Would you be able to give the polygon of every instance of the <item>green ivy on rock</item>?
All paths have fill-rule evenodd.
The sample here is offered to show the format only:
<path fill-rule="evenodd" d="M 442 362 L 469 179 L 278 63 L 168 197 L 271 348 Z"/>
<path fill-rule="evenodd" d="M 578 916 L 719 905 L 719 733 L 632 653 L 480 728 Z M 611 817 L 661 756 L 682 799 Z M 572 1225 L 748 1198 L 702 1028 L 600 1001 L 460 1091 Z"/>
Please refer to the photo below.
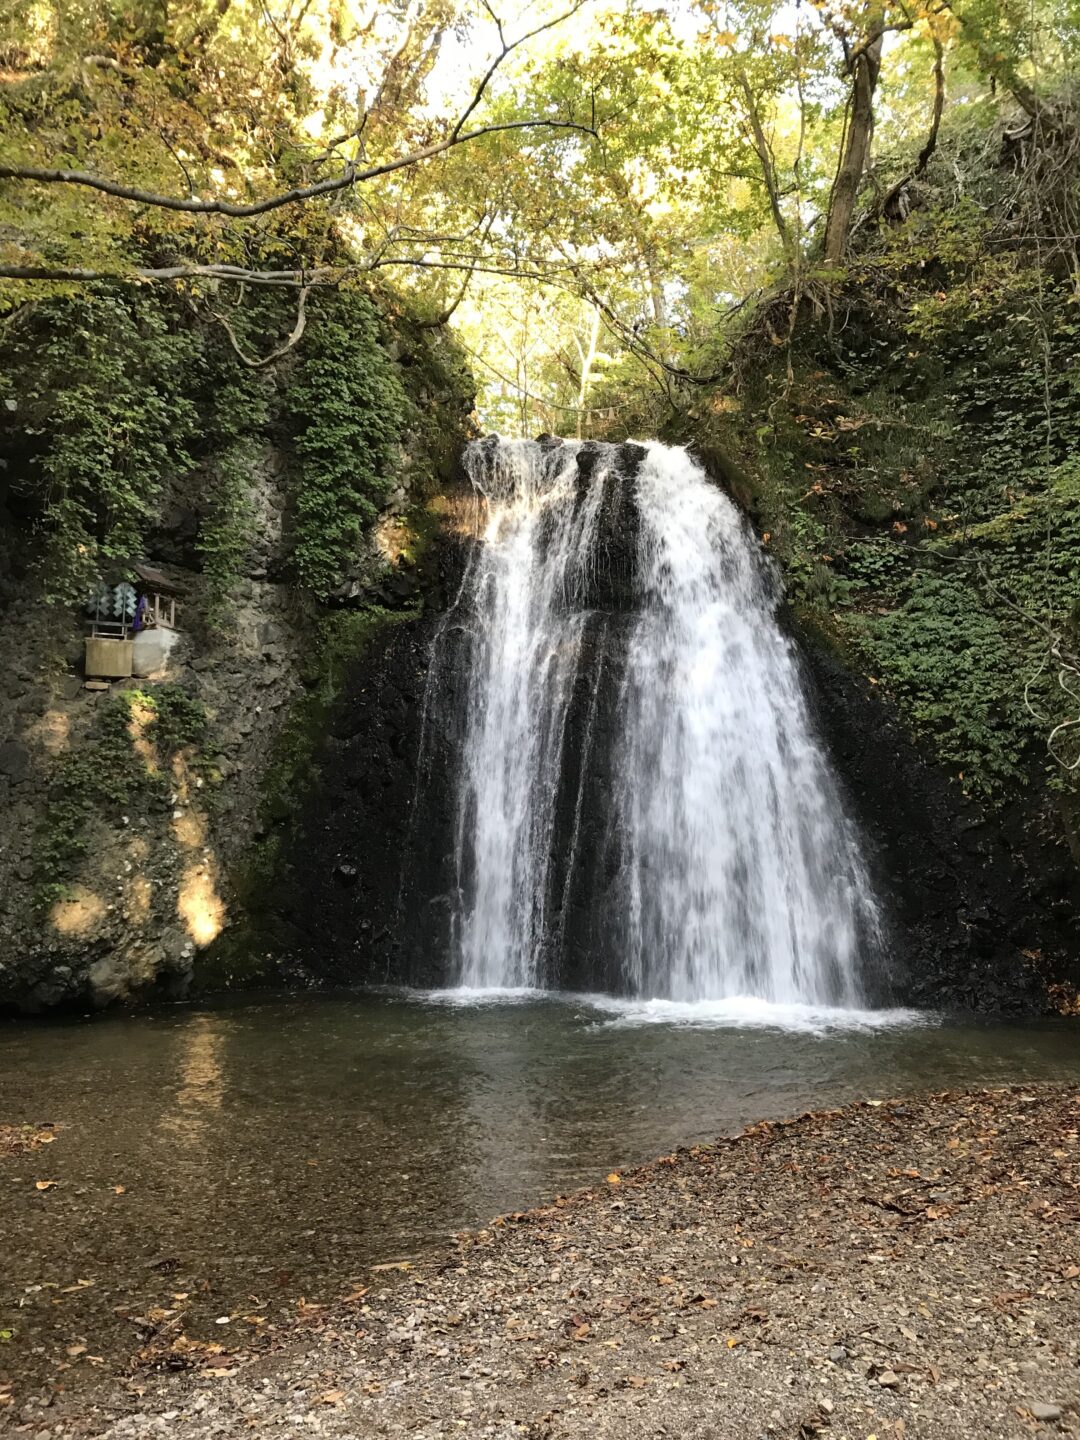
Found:
<path fill-rule="evenodd" d="M 326 599 L 338 584 L 356 551 L 362 531 L 375 519 L 396 478 L 401 435 L 406 411 L 406 395 L 393 362 L 381 342 L 378 312 L 364 295 L 346 292 L 312 300 L 302 355 L 287 395 L 286 407 L 295 438 L 298 473 L 295 495 L 295 546 L 292 559 L 298 580 L 320 599 Z"/>
<path fill-rule="evenodd" d="M 190 330 L 177 325 L 168 305 L 139 292 L 102 289 L 44 301 L 9 320 L 0 356 L 5 374 L 5 437 L 16 451 L 21 485 L 36 507 L 45 540 L 42 569 L 49 601 L 72 605 L 84 600 L 103 562 L 125 560 L 140 552 L 143 531 L 168 477 L 191 466 L 189 448 L 198 418 L 184 384 L 199 344 Z"/>
<path fill-rule="evenodd" d="M 223 329 L 217 328 L 203 336 L 204 369 L 201 407 L 207 417 L 203 437 L 205 490 L 201 510 L 197 545 L 205 581 L 205 617 L 212 630 L 224 626 L 230 598 L 243 572 L 243 564 L 250 548 L 255 517 L 252 490 L 261 448 L 271 424 L 274 399 L 274 378 L 264 370 L 254 370 L 243 365 L 227 343 Z M 245 305 L 233 307 L 229 320 L 240 342 L 253 350 L 265 343 L 264 332 L 273 332 L 279 306 L 274 297 L 256 296 Z"/>

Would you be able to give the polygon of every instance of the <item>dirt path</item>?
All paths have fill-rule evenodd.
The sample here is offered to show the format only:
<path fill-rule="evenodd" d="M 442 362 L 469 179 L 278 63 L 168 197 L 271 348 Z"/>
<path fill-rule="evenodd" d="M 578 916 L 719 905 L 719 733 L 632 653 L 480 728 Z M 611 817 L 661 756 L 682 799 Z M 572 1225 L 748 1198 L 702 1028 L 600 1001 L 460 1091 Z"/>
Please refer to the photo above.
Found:
<path fill-rule="evenodd" d="M 162 1364 L 196 1364 L 179 1375 L 140 1369 L 91 1413 L 65 1414 L 63 1398 L 41 1412 L 10 1416 L 26 1433 L 109 1437 L 378 1436 L 620 1440 L 666 1436 L 687 1440 L 926 1437 L 930 1440 L 1080 1433 L 1080 1087 L 1036 1086 L 861 1105 L 752 1128 L 739 1137 L 665 1158 L 549 1207 L 507 1219 L 463 1240 L 455 1252 L 409 1271 L 372 1273 L 367 1293 L 301 1320 L 297 1329 L 249 1358 L 160 1346 Z"/>

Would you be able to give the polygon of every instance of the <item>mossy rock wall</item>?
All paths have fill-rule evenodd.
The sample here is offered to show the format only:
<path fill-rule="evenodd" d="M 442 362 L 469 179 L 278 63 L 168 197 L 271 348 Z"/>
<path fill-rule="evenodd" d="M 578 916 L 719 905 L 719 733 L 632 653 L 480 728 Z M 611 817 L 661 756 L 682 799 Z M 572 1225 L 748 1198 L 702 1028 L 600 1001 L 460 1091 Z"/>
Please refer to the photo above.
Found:
<path fill-rule="evenodd" d="M 254 385 L 199 314 L 160 295 L 119 296 L 107 291 L 33 308 L 7 331 L 0 432 L 0 661 L 9 679 L 0 699 L 0 884 L 0 1008 L 34 1009 L 187 993 L 194 975 L 203 986 L 277 978 L 282 972 L 246 941 L 246 911 L 273 865 L 280 815 L 301 805 L 312 784 L 314 742 L 345 670 L 381 628 L 410 623 L 439 595 L 424 556 L 441 522 L 434 512 L 471 428 L 472 382 L 449 338 L 415 324 L 392 295 L 343 294 L 314 303 L 303 345 Z M 96 574 L 120 579 L 137 559 L 164 573 L 179 597 L 181 637 L 159 674 L 99 691 L 83 686 L 82 566 L 87 557 Z M 192 443 L 95 450 L 99 391 L 112 383 L 81 312 L 97 313 L 148 414 L 138 423 L 151 429 L 176 401 L 176 423 Z M 274 332 L 273 302 L 256 299 L 235 321 L 249 343 Z M 57 421 L 50 432 L 39 424 L 39 409 L 52 399 Z M 333 376 L 317 368 L 336 345 Z M 57 493 L 75 507 L 56 509 Z"/>

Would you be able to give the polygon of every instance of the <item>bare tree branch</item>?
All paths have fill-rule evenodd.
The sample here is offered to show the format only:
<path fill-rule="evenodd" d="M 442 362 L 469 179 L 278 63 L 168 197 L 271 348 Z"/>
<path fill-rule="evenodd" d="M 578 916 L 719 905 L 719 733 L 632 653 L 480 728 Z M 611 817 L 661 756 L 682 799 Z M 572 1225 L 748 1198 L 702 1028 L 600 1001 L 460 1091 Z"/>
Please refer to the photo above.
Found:
<path fill-rule="evenodd" d="M 159 136 L 178 166 L 183 175 L 189 197 L 194 196 L 195 192 L 192 178 L 182 158 L 171 142 L 163 129 L 159 129 Z"/>
<path fill-rule="evenodd" d="M 594 307 L 609 331 L 643 364 L 657 366 L 665 376 L 696 385 L 705 385 L 713 383 L 721 378 L 723 372 L 701 376 L 668 361 L 654 351 L 634 329 L 623 322 L 612 307 L 598 292 L 578 266 L 562 250 L 577 284 L 577 293 Z M 550 279 L 549 283 L 563 283 L 565 288 L 565 283 Z"/>
<path fill-rule="evenodd" d="M 212 315 L 224 329 L 236 354 L 244 365 L 250 369 L 262 369 L 280 359 L 298 344 L 306 328 L 306 305 L 311 286 L 304 286 L 300 291 L 295 325 L 287 340 L 279 347 L 264 357 L 254 358 L 248 355 L 242 347 L 228 319 L 223 315 L 215 311 Z"/>
<path fill-rule="evenodd" d="M 347 266 L 289 270 L 263 271 L 236 266 L 183 264 L 163 267 L 141 267 L 125 272 L 66 267 L 0 265 L 0 279 L 51 282 L 96 282 L 171 281 L 194 279 L 295 288 L 335 285 L 377 269 L 393 267 L 443 270 L 487 274 L 559 284 L 559 269 L 546 272 L 524 270 L 518 267 L 479 264 L 475 257 L 430 258 L 423 256 L 383 256 L 365 263 Z"/>
<path fill-rule="evenodd" d="M 1076 656 L 1064 651 L 1060 642 L 1053 644 L 1051 654 L 1059 666 L 1057 678 L 1059 688 L 1073 705 L 1080 705 L 1080 661 Z M 1047 738 L 1047 749 L 1058 764 L 1067 771 L 1073 772 L 1080 768 L 1080 751 L 1071 760 L 1067 760 L 1058 747 L 1061 738 L 1074 732 L 1080 724 L 1080 717 L 1074 717 L 1061 722 L 1055 726 Z"/>
<path fill-rule="evenodd" d="M 403 22 L 398 42 L 387 58 L 376 92 L 369 104 L 365 98 L 359 123 L 354 128 L 331 139 L 313 163 L 320 164 L 331 158 L 335 150 L 353 140 L 360 141 L 371 117 L 378 111 L 390 85 L 398 63 L 405 54 L 413 37 L 418 11 L 417 0 L 410 0 Z M 368 35 L 377 18 L 379 6 L 372 8 L 371 18 L 361 33 Z M 441 40 L 441 30 L 435 36 L 436 47 Z"/>
<path fill-rule="evenodd" d="M 558 266 L 543 271 L 522 269 L 520 265 L 479 264 L 472 257 L 452 257 L 445 259 L 432 259 L 421 256 L 388 256 L 361 268 L 368 270 L 392 267 L 462 271 L 469 270 L 479 274 L 487 274 L 554 284 L 561 283 L 560 276 L 574 274 L 570 266 L 564 271 Z"/>
<path fill-rule="evenodd" d="M 605 406 L 583 408 L 579 405 L 570 405 L 541 397 L 522 385 L 520 381 L 508 376 L 497 368 L 486 358 L 475 351 L 463 341 L 458 340 L 467 354 L 496 378 L 516 392 L 520 398 L 530 401 L 546 408 L 576 414 L 609 414 L 623 406 L 611 404 Z"/>
<path fill-rule="evenodd" d="M 479 262 L 479 253 L 466 270 L 461 285 L 455 298 L 436 316 L 420 322 L 420 329 L 436 329 L 447 324 L 459 307 L 464 299 Z M 496 212 L 492 210 L 483 225 L 480 241 L 481 245 L 487 241 L 496 217 Z"/>
<path fill-rule="evenodd" d="M 172 281 L 184 279 L 201 279 L 300 288 L 305 284 L 335 284 L 351 272 L 344 270 L 320 270 L 260 271 L 225 265 L 182 264 L 162 267 L 140 267 L 124 272 L 74 267 L 0 265 L 0 279 L 53 282 L 91 282 Z"/>
<path fill-rule="evenodd" d="M 437 329 L 449 323 L 464 299 L 475 271 L 475 266 L 471 266 L 466 270 L 461 284 L 456 295 L 436 316 L 416 322 L 419 329 Z"/>
<path fill-rule="evenodd" d="M 483 126 L 463 133 L 453 133 L 441 141 L 392 160 L 362 170 L 350 161 L 340 175 L 248 204 L 240 204 L 224 200 L 168 196 L 115 182 L 87 172 L 22 166 L 0 165 L 0 179 L 21 180 L 47 184 L 65 184 L 86 187 L 121 199 L 165 209 L 202 214 L 218 214 L 236 218 L 247 218 L 267 213 L 287 205 L 328 195 L 434 158 L 459 145 L 468 143 L 486 135 L 533 129 L 545 129 L 576 132 L 596 137 L 596 128 L 570 121 L 532 120 Z"/>
<path fill-rule="evenodd" d="M 482 77 L 469 103 L 457 121 L 451 135 L 453 139 L 459 136 L 465 125 L 481 102 L 492 78 L 505 59 L 516 49 L 534 37 L 562 23 L 583 8 L 589 0 L 577 0 L 570 8 L 554 18 L 537 26 L 512 42 L 506 41 L 502 23 L 488 2 L 484 0 L 484 6 L 496 26 L 501 48 Z"/>
<path fill-rule="evenodd" d="M 845 40 L 845 62 L 848 73 L 852 75 L 857 62 L 880 42 L 886 34 L 893 32 L 902 32 L 911 30 L 916 22 L 910 18 L 891 24 L 882 24 L 873 28 L 864 41 L 852 50 Z"/>
<path fill-rule="evenodd" d="M 386 162 L 360 169 L 357 159 L 348 161 L 339 175 L 246 204 L 220 199 L 204 199 L 189 193 L 187 197 L 168 196 L 83 171 L 15 165 L 0 165 L 0 179 L 80 186 L 132 202 L 185 213 L 225 215 L 231 218 L 252 218 L 292 204 L 332 194 L 434 158 L 459 145 L 466 144 L 487 135 L 534 129 L 569 131 L 596 137 L 595 115 L 590 126 L 568 120 L 531 120 L 493 124 L 466 130 L 465 125 L 480 104 L 495 73 L 512 52 L 531 39 L 573 17 L 589 0 L 577 0 L 566 11 L 509 42 L 505 38 L 502 24 L 485 0 L 485 5 L 496 24 L 501 49 L 483 75 L 473 95 L 446 138 Z M 350 139 L 358 137 L 367 119 L 367 110 L 357 129 L 331 141 L 322 159 Z M 283 44 L 287 41 L 264 1 L 262 9 Z"/>

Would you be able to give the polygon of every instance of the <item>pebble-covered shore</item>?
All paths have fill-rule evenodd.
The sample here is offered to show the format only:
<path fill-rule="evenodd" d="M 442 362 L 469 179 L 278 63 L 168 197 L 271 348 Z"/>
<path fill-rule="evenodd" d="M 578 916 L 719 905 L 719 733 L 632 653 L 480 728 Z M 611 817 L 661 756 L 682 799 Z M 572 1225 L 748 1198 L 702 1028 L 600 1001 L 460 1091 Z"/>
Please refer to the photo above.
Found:
<path fill-rule="evenodd" d="M 669 1436 L 682 1440 L 832 1437 L 842 1440 L 1080 1435 L 1080 1088 L 1033 1086 L 870 1103 L 752 1127 L 739 1136 L 663 1158 L 587 1191 L 463 1237 L 455 1250 L 410 1268 L 374 1270 L 364 1293 L 313 1313 L 246 1356 L 163 1346 L 98 1395 L 8 1416 L 14 1429 L 37 1437 L 281 1437 L 466 1436 L 471 1440 L 617 1440 Z"/>

